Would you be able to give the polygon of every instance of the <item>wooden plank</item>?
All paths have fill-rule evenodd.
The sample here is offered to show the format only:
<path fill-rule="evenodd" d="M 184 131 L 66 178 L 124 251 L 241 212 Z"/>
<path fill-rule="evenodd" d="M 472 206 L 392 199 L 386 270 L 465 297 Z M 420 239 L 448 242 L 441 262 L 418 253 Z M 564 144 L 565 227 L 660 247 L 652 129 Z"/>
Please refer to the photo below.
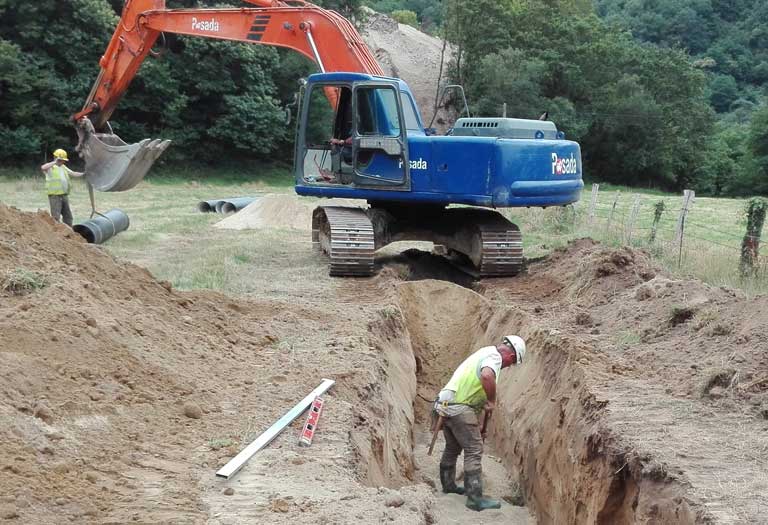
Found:
<path fill-rule="evenodd" d="M 226 464 L 226 465 L 216 472 L 216 476 L 228 479 L 235 475 L 253 455 L 266 446 L 290 424 L 294 420 L 298 417 L 311 405 L 315 398 L 322 395 L 335 384 L 335 380 L 323 379 L 323 382 L 256 439 Z"/>

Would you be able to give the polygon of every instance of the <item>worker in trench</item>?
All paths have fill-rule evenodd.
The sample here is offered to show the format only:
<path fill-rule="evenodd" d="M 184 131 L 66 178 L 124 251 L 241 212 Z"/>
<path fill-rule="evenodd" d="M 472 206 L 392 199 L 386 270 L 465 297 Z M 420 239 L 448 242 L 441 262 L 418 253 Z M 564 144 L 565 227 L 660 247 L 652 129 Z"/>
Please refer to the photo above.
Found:
<path fill-rule="evenodd" d="M 496 406 L 496 386 L 501 370 L 512 365 L 521 365 L 526 349 L 525 341 L 520 336 L 510 335 L 504 337 L 499 345 L 482 348 L 467 358 L 456 370 L 447 384 L 440 392 L 434 408 L 438 417 L 435 432 L 442 426 L 445 440 L 445 447 L 440 463 L 440 479 L 444 493 L 467 494 L 466 507 L 476 511 L 500 508 L 500 501 L 483 498 L 482 467 L 481 462 L 487 422 Z M 464 455 L 464 487 L 456 485 L 456 462 L 463 449 Z M 484 410 L 485 415 L 480 422 L 480 414 Z"/>
<path fill-rule="evenodd" d="M 73 222 L 73 217 L 69 202 L 69 195 L 71 187 L 71 182 L 70 177 L 83 177 L 84 173 L 71 170 L 65 165 L 68 160 L 68 156 L 66 151 L 62 149 L 58 149 L 53 152 L 54 161 L 43 164 L 40 168 L 45 176 L 46 191 L 48 196 L 51 216 L 58 222 L 63 222 L 72 228 Z"/>

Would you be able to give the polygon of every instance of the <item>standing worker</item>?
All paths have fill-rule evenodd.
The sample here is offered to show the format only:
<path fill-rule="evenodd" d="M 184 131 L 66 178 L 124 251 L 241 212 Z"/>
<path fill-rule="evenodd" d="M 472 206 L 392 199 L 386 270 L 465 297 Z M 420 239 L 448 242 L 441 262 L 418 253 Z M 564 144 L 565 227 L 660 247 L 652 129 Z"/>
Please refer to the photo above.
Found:
<path fill-rule="evenodd" d="M 48 195 L 50 207 L 50 214 L 56 221 L 63 222 L 71 227 L 73 223 L 73 217 L 69 203 L 68 197 L 71 187 L 70 176 L 78 177 L 82 177 L 85 173 L 72 171 L 65 164 L 68 160 L 68 156 L 66 151 L 62 149 L 58 149 L 53 152 L 54 160 L 41 166 L 41 171 L 45 174 L 46 190 Z"/>
<path fill-rule="evenodd" d="M 439 417 L 435 433 L 439 430 L 441 421 L 446 444 L 440 463 L 440 477 L 443 493 L 467 494 L 466 507 L 476 511 L 500 508 L 500 501 L 483 498 L 481 461 L 486 430 L 485 425 L 495 407 L 496 399 L 496 385 L 501 370 L 513 364 L 521 365 L 526 349 L 525 341 L 519 335 L 504 336 L 500 345 L 484 347 L 467 358 L 456 370 L 448 383 L 441 391 L 435 404 L 435 410 Z M 466 489 L 457 485 L 455 479 L 457 457 L 464 450 L 464 477 Z M 479 423 L 479 414 L 485 408 L 485 415 L 482 429 Z"/>

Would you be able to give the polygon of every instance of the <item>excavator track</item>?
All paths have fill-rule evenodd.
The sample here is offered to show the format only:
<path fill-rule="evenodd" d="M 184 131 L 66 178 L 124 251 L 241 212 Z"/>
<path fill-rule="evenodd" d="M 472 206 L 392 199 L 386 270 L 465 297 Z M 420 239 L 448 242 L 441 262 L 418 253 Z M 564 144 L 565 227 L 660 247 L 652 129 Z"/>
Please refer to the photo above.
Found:
<path fill-rule="evenodd" d="M 373 226 L 364 209 L 357 208 L 339 207 L 328 206 L 316 208 L 313 213 L 313 225 L 312 238 L 314 246 L 330 257 L 330 275 L 340 277 L 351 276 L 364 277 L 373 275 L 374 265 L 375 239 Z"/>
<path fill-rule="evenodd" d="M 485 278 L 513 276 L 521 272 L 523 261 L 522 236 L 519 228 L 496 211 L 476 208 L 453 208 L 446 211 L 441 220 L 442 224 L 452 228 L 450 238 L 439 244 L 445 244 L 451 254 L 449 258 L 458 268 L 476 278 Z"/>
<path fill-rule="evenodd" d="M 523 258 L 522 236 L 518 226 L 500 216 L 495 220 L 484 222 L 479 224 L 481 248 L 481 262 L 479 270 L 480 277 L 493 277 L 512 276 L 518 274 L 522 270 Z"/>

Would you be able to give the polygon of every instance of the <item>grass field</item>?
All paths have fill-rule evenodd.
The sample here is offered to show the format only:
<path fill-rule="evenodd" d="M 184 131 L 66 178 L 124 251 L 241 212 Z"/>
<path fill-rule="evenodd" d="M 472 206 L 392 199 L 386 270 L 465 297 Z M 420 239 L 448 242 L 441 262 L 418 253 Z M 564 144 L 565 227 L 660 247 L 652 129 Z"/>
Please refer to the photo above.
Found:
<path fill-rule="evenodd" d="M 581 200 L 574 209 L 564 208 L 545 210 L 510 210 L 505 213 L 519 224 L 527 235 L 528 256 L 535 256 L 552 247 L 560 246 L 577 237 L 590 237 L 612 245 L 630 245 L 648 250 L 669 270 L 676 274 L 694 276 L 714 285 L 741 288 L 750 295 L 768 292 L 768 248 L 762 248 L 763 257 L 754 277 L 742 279 L 738 271 L 742 240 L 746 231 L 745 213 L 747 199 L 733 199 L 696 197 L 686 218 L 682 248 L 676 241 L 676 228 L 683 202 L 682 195 L 666 194 L 654 191 L 644 192 L 629 188 L 605 187 L 601 184 L 593 218 L 589 217 L 591 185 L 587 185 Z M 663 202 L 664 206 L 656 231 L 655 238 L 651 241 L 656 204 Z M 635 198 L 639 200 L 634 225 L 630 227 Z"/>
<path fill-rule="evenodd" d="M 269 293 L 271 271 L 295 271 L 298 277 L 325 272 L 325 263 L 312 253 L 307 232 L 291 230 L 225 231 L 210 227 L 222 216 L 197 212 L 198 201 L 219 197 L 252 196 L 267 193 L 293 193 L 290 169 L 282 167 L 257 168 L 250 170 L 239 169 L 217 172 L 214 176 L 199 167 L 183 171 L 161 171 L 127 193 L 96 193 L 98 210 L 121 207 L 131 218 L 131 228 L 106 244 L 111 252 L 150 269 L 157 277 L 168 280 L 181 289 L 208 288 L 234 293 Z M 744 212 L 745 200 L 733 199 L 696 198 L 687 220 L 681 262 L 678 267 L 679 246 L 674 243 L 675 229 L 682 202 L 682 196 L 602 186 L 593 218 L 588 217 L 591 186 L 587 185 L 582 199 L 575 208 L 529 209 L 510 209 L 503 212 L 522 227 L 527 257 L 541 256 L 575 238 L 588 236 L 613 245 L 628 244 L 648 249 L 670 270 L 681 275 L 694 275 L 712 284 L 743 288 L 750 295 L 768 291 L 768 272 L 764 263 L 755 278 L 741 280 L 738 271 L 741 239 L 745 231 Z M 0 171 L 0 201 L 27 210 L 48 209 L 42 178 L 32 170 Z M 76 221 L 87 219 L 90 211 L 87 192 L 82 181 L 75 180 L 71 201 Z M 649 242 L 656 203 L 664 201 L 664 206 L 655 241 Z M 638 214 L 630 236 L 628 228 L 635 196 L 639 198 Z M 296 250 L 296 245 L 303 245 L 307 248 Z"/>

